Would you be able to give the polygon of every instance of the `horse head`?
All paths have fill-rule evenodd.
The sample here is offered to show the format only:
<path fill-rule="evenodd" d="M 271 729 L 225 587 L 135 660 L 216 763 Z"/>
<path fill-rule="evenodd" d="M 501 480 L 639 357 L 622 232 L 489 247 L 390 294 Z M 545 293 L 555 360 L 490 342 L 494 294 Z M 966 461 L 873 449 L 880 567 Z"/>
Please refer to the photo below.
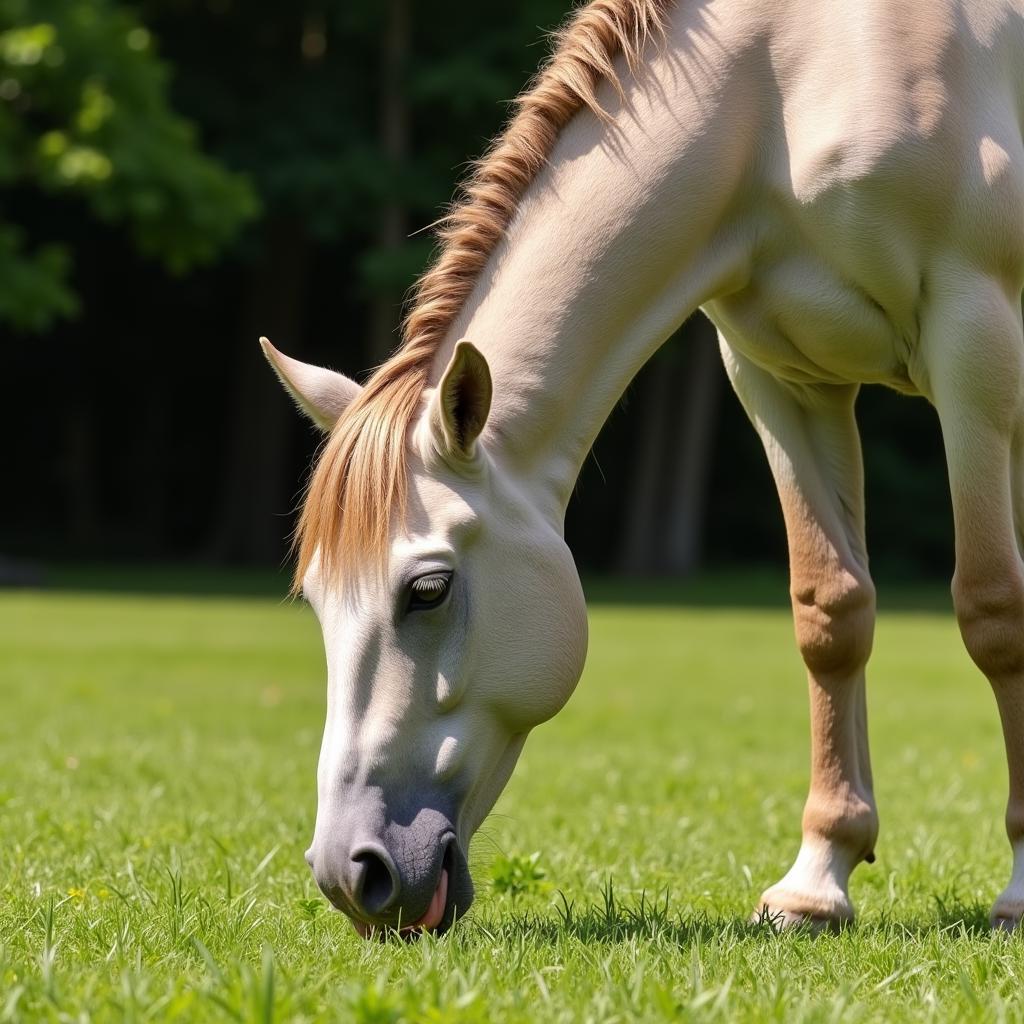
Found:
<path fill-rule="evenodd" d="M 529 731 L 562 708 L 581 675 L 586 651 L 586 614 L 578 575 L 558 523 L 541 514 L 514 471 L 502 463 L 498 432 L 487 430 L 492 393 L 488 364 L 469 342 L 459 342 L 436 386 L 423 388 L 412 414 L 400 421 L 401 451 L 388 453 L 384 440 L 394 420 L 394 388 L 373 396 L 340 374 L 289 359 L 263 342 L 272 366 L 302 410 L 331 434 L 306 497 L 298 583 L 322 626 L 328 671 L 327 717 L 318 769 L 318 810 L 308 861 L 322 892 L 366 934 L 373 928 L 443 930 L 470 907 L 474 893 L 467 862 L 470 838 L 490 811 L 513 770 Z M 381 551 L 366 554 L 373 545 L 376 501 L 392 501 Z M 345 535 L 345 518 L 361 514 L 363 526 Z M 397 488 L 379 479 L 355 480 L 356 474 L 397 477 Z"/>

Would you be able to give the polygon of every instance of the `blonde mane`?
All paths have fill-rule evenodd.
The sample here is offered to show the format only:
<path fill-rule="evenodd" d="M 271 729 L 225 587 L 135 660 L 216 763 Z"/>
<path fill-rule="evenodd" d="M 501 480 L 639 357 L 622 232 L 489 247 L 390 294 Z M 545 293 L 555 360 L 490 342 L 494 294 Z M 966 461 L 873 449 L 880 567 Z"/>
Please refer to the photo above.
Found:
<path fill-rule="evenodd" d="M 342 563 L 372 559 L 384 564 L 394 514 L 404 517 L 406 492 L 405 447 L 410 426 L 418 412 L 435 355 L 468 298 L 480 273 L 509 225 L 526 190 L 546 162 L 562 129 L 584 106 L 606 119 L 596 97 L 600 83 L 608 80 L 621 93 L 613 61 L 621 53 L 632 71 L 638 66 L 647 40 L 663 32 L 665 13 L 676 0 L 594 0 L 576 12 L 557 34 L 555 51 L 527 89 L 516 99 L 514 116 L 460 188 L 453 207 L 439 224 L 440 255 L 415 286 L 411 310 L 404 323 L 402 345 L 373 375 L 361 393 L 335 425 L 312 474 L 294 537 L 298 555 L 293 586 L 297 591 L 318 549 L 323 576 L 332 579 Z"/>

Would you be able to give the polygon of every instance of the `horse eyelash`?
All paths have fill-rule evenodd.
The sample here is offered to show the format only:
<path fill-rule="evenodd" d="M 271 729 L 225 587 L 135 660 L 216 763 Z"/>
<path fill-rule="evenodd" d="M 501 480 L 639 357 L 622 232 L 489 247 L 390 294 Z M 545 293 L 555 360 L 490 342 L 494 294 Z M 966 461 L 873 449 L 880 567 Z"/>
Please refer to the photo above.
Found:
<path fill-rule="evenodd" d="M 449 578 L 446 576 L 438 574 L 417 579 L 413 584 L 413 589 L 421 593 L 430 594 L 435 594 L 440 592 L 448 586 Z"/>

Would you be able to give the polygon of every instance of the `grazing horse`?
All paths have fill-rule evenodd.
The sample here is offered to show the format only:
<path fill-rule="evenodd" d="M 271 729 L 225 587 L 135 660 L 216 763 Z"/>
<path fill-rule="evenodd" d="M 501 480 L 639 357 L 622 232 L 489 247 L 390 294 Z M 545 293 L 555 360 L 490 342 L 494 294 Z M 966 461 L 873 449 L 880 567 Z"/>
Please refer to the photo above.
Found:
<path fill-rule="evenodd" d="M 529 731 L 563 707 L 584 667 L 587 628 L 583 594 L 563 533 L 563 516 L 580 467 L 604 421 L 640 366 L 699 307 L 717 326 L 727 373 L 764 445 L 780 495 L 788 536 L 796 639 L 809 676 L 812 755 L 802 845 L 790 871 L 761 897 L 760 910 L 786 922 L 835 927 L 853 919 L 847 881 L 854 866 L 873 857 L 878 825 L 868 748 L 864 673 L 872 643 L 875 601 L 865 546 L 862 463 L 853 405 L 861 383 L 878 383 L 928 399 L 937 410 L 945 443 L 956 531 L 955 609 L 967 650 L 994 688 L 1005 735 L 1010 777 L 1007 827 L 1014 854 L 1013 875 L 991 912 L 994 927 L 1015 928 L 1024 910 L 1024 352 L 1020 304 L 1024 273 L 1024 0 L 868 0 L 854 5 L 785 0 L 597 0 L 574 13 L 547 62 L 442 223 L 439 255 L 416 287 L 400 348 L 362 387 L 337 373 L 290 360 L 263 341 L 266 354 L 293 399 L 329 434 L 313 473 L 299 523 L 297 580 L 323 625 L 329 680 L 315 832 L 308 858 L 322 891 L 367 934 L 373 928 L 444 929 L 471 904 L 467 844 L 509 778 Z"/>

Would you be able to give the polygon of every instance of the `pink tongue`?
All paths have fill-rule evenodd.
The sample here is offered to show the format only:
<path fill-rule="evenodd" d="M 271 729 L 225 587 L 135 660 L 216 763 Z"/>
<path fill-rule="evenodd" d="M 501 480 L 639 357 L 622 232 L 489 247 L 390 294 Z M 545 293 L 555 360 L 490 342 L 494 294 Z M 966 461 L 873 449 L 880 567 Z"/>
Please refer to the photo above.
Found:
<path fill-rule="evenodd" d="M 400 929 L 400 934 L 405 935 L 417 930 L 433 930 L 439 925 L 444 915 L 447 903 L 448 877 L 447 869 L 443 869 L 439 883 L 426 912 L 421 918 L 411 924 Z M 353 921 L 354 928 L 361 937 L 368 938 L 372 933 L 373 927 L 363 922 Z"/>
<path fill-rule="evenodd" d="M 402 933 L 417 929 L 432 930 L 439 925 L 444 915 L 447 901 L 448 881 L 448 874 L 447 869 L 443 869 L 439 883 L 426 913 L 417 921 L 408 926 L 401 929 Z"/>

